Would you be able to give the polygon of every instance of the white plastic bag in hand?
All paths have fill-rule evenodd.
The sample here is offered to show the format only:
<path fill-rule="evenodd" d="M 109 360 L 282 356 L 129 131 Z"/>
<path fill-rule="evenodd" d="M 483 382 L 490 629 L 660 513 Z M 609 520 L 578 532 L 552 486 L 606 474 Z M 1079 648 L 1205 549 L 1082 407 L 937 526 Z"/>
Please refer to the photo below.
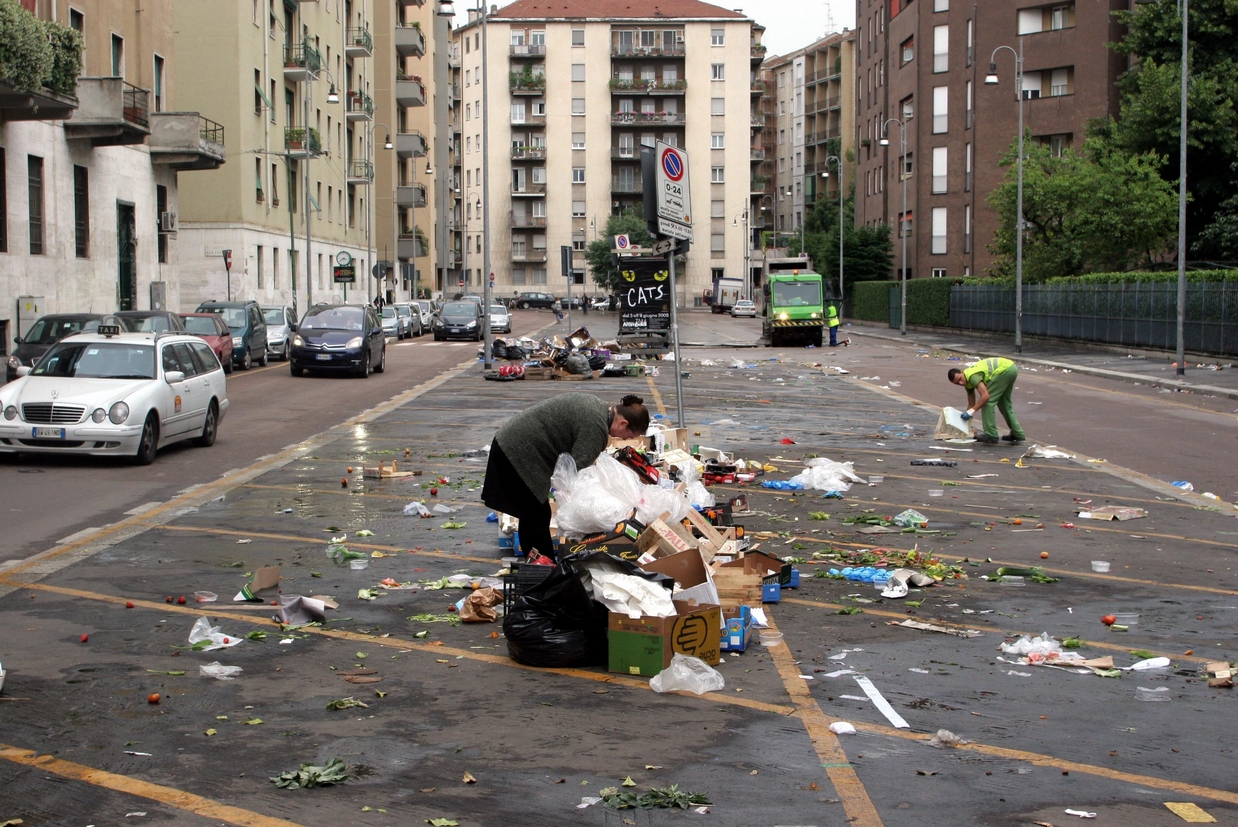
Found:
<path fill-rule="evenodd" d="M 700 659 L 677 653 L 673 656 L 670 666 L 650 679 L 650 688 L 657 692 L 689 691 L 699 695 L 709 691 L 718 691 L 724 689 L 725 683 L 722 675 Z"/>

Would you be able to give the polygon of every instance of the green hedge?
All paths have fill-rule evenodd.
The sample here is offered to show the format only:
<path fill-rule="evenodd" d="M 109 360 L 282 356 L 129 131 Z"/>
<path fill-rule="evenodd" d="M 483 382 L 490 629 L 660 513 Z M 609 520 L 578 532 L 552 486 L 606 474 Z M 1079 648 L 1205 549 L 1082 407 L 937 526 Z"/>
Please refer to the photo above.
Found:
<path fill-rule="evenodd" d="M 910 325 L 945 327 L 950 326 L 950 289 L 957 281 L 943 278 L 930 279 L 910 279 L 907 284 L 907 320 Z"/>
<path fill-rule="evenodd" d="M 63 95 L 73 95 L 81 68 L 81 57 L 84 44 L 78 32 L 54 22 L 42 22 L 23 8 L 14 0 L 0 0 L 0 77 L 20 91 L 30 91 L 45 87 Z"/>
<path fill-rule="evenodd" d="M 849 287 L 852 297 L 850 308 L 850 314 L 853 318 L 870 321 L 889 322 L 889 290 L 895 283 L 889 280 L 852 283 Z"/>
<path fill-rule="evenodd" d="M 1052 284 L 1084 284 L 1155 283 L 1174 282 L 1178 279 L 1176 269 L 1165 271 L 1140 271 L 1086 274 L 1078 276 L 1056 277 L 1048 279 L 1045 283 Z M 1209 282 L 1238 280 L 1238 270 L 1221 270 L 1187 270 L 1186 279 L 1191 282 Z M 1014 286 L 1015 280 L 1011 277 L 968 278 L 959 283 L 968 285 Z"/>

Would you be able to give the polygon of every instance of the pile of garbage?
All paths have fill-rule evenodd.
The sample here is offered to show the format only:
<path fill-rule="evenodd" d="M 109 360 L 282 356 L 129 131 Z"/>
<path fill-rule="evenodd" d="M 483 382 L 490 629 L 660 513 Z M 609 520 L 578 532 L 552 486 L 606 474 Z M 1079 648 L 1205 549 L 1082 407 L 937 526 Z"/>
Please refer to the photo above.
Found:
<path fill-rule="evenodd" d="M 594 373 L 605 370 L 618 349 L 618 343 L 612 340 L 600 342 L 591 337 L 587 329 L 582 326 L 564 338 L 558 334 L 538 340 L 528 337 L 493 339 L 490 358 L 505 363 L 484 374 L 485 379 L 497 381 L 511 381 L 519 379 L 532 379 L 593 378 Z"/>

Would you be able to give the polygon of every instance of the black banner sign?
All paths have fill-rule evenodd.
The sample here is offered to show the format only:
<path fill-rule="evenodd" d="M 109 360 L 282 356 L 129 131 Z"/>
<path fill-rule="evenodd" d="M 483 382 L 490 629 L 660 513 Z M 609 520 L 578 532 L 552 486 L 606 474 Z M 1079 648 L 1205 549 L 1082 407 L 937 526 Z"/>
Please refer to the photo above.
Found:
<path fill-rule="evenodd" d="M 621 260 L 618 292 L 620 303 L 620 315 L 619 334 L 636 335 L 652 332 L 667 333 L 670 329 L 670 309 L 671 295 L 668 258 L 626 258 Z"/>

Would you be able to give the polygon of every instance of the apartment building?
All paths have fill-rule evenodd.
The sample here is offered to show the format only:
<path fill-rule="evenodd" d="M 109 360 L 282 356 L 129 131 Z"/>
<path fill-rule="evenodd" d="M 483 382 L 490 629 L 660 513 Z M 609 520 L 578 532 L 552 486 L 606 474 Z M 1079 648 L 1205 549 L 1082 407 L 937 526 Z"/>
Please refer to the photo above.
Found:
<path fill-rule="evenodd" d="M 190 109 L 180 92 L 180 81 L 196 70 L 174 53 L 172 0 L 149 0 L 138 10 L 123 0 L 55 3 L 50 0 L 5 0 L 0 31 L 14 72 L 49 59 L 50 74 L 44 77 L 0 78 L 0 353 L 40 315 L 53 312 L 108 312 L 118 309 L 179 308 L 185 301 L 178 278 L 178 185 L 194 179 L 208 180 L 219 173 L 180 174 L 195 170 L 214 170 L 225 162 L 224 132 L 220 125 Z M 50 53 L 42 56 L 20 52 L 32 45 Z"/>
<path fill-rule="evenodd" d="M 196 68 L 180 77 L 180 97 L 215 115 L 226 129 L 232 163 L 212 178 L 187 181 L 182 185 L 180 218 L 182 305 L 209 298 L 240 297 L 266 304 L 289 304 L 300 312 L 316 301 L 367 300 L 376 293 L 373 213 L 374 165 L 374 54 L 376 47 L 372 9 L 365 0 L 209 0 L 175 0 L 175 47 L 182 64 Z M 355 268 L 355 283 L 335 282 L 336 265 Z M 425 105 L 420 83 L 410 82 L 409 105 Z M 231 251 L 231 271 L 225 267 L 224 251 Z"/>
<path fill-rule="evenodd" d="M 908 277 L 955 277 L 984 274 L 994 261 L 988 249 L 996 234 L 997 216 L 986 200 L 1007 173 L 998 163 L 1017 139 L 1019 107 L 1014 52 L 1022 51 L 1024 122 L 1030 137 L 1057 152 L 1081 146 L 1088 120 L 1117 114 L 1116 78 L 1127 65 L 1105 45 L 1123 34 L 1109 13 L 1129 7 L 1129 0 L 1102 0 L 1098 2 L 1001 0 L 981 4 L 944 0 L 857 0 L 856 110 L 860 185 L 856 221 L 871 224 L 885 222 L 895 227 L 895 276 L 901 267 L 901 242 L 906 237 Z M 985 84 L 994 50 L 998 84 Z"/>
<path fill-rule="evenodd" d="M 609 214 L 643 203 L 639 150 L 659 139 L 687 150 L 690 164 L 694 242 L 680 277 L 680 302 L 692 303 L 717 275 L 739 276 L 745 271 L 745 225 L 739 220 L 752 203 L 752 165 L 758 162 L 761 87 L 755 75 L 766 49 L 758 42 L 763 29 L 741 13 L 694 0 L 519 0 L 490 14 L 484 26 L 477 12 L 453 36 L 454 71 L 461 98 L 454 111 L 455 192 L 453 247 L 461 262 L 451 275 L 457 287 L 478 290 L 486 273 L 486 241 L 497 296 L 534 288 L 566 293 L 559 248 L 571 245 L 574 284 L 597 290 L 585 272 L 584 247 L 603 233 Z"/>
<path fill-rule="evenodd" d="M 855 32 L 846 30 L 825 36 L 794 52 L 767 59 L 762 68 L 764 82 L 768 84 L 769 126 L 767 151 L 769 185 L 761 196 L 760 211 L 766 232 L 776 233 L 770 244 L 779 243 L 781 238 L 798 233 L 813 205 L 822 198 L 837 200 L 840 186 L 849 187 L 856 165 L 847 163 L 847 153 L 854 149 L 854 100 Z"/>

